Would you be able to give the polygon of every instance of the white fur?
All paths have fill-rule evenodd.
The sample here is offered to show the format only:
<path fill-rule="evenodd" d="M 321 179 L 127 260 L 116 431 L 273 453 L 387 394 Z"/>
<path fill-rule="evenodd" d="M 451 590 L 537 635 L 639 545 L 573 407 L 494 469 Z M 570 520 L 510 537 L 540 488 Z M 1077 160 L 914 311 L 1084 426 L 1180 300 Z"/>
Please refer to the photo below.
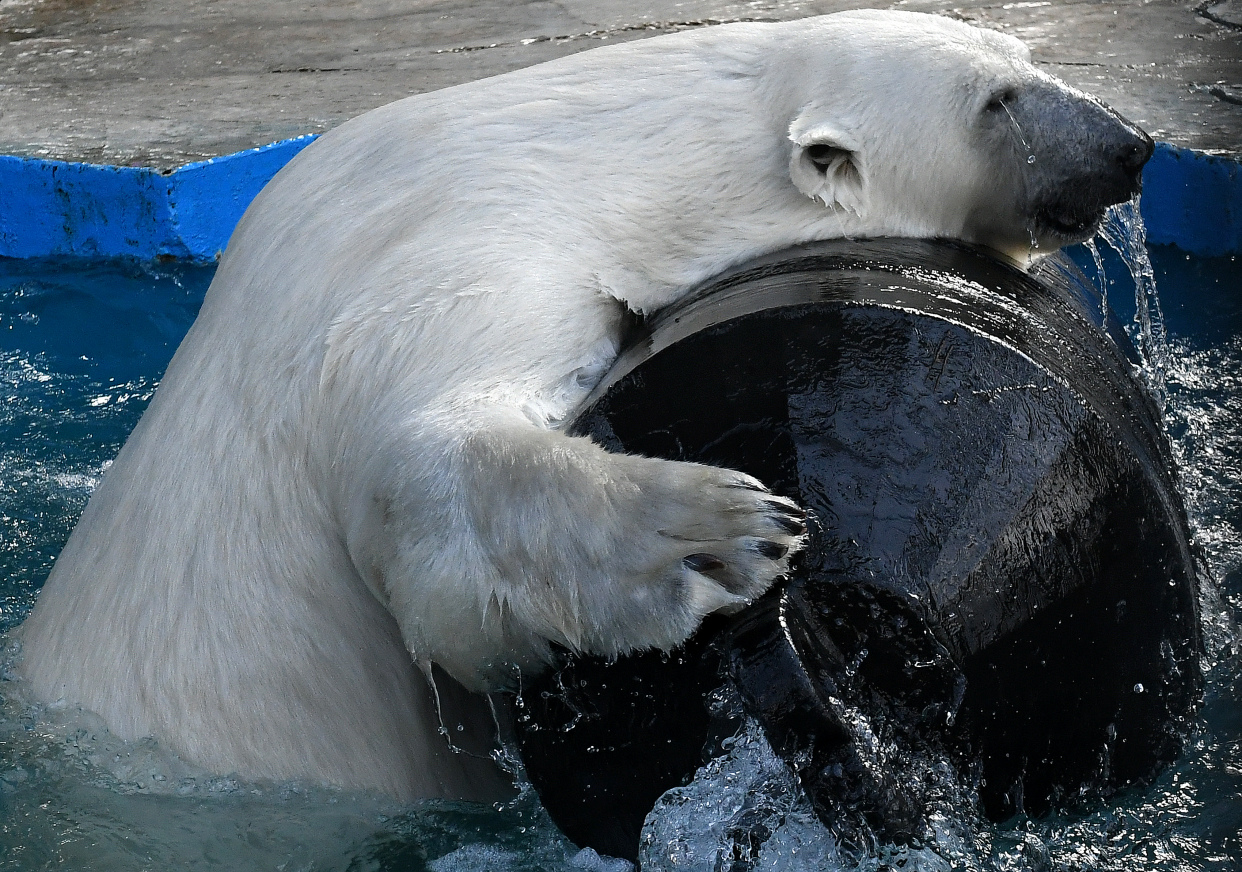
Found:
<path fill-rule="evenodd" d="M 625 308 L 649 314 L 729 265 L 794 243 L 837 236 L 953 236 L 1021 254 L 1030 238 L 1013 206 L 1020 180 L 1002 177 L 973 116 L 997 85 L 1037 75 L 1017 41 L 941 18 L 861 11 L 783 24 L 735 24 L 598 49 L 503 76 L 403 100 L 349 122 L 306 149 L 260 195 L 238 226 L 202 310 L 146 414 L 93 497 L 22 632 L 26 677 L 37 694 L 95 709 L 122 738 L 156 735 L 201 765 L 256 777 L 305 777 L 405 796 L 487 796 L 500 788 L 490 765 L 449 751 L 437 733 L 432 699 L 414 664 L 436 664 L 469 690 L 486 690 L 545 660 L 549 643 L 607 655 L 680 643 L 708 612 L 749 602 L 786 568 L 754 549 L 764 539 L 796 550 L 801 541 L 775 524 L 770 495 L 732 471 L 615 454 L 557 431 L 616 356 Z M 830 144 L 839 159 L 823 178 L 805 164 L 805 148 Z M 726 567 L 699 574 L 682 561 L 696 552 L 716 555 Z M 462 719 L 488 726 L 477 706 Z"/>

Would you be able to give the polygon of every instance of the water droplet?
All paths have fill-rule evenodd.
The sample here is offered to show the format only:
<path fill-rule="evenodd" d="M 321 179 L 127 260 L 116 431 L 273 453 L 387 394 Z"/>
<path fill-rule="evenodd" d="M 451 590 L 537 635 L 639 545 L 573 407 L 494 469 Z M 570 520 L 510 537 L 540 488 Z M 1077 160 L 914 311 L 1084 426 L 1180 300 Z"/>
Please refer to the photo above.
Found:
<path fill-rule="evenodd" d="M 1037 161 L 1035 157 L 1032 153 L 1032 155 L 1028 155 L 1027 162 L 1029 164 L 1033 164 Z"/>
<path fill-rule="evenodd" d="M 1136 683 L 1133 689 L 1135 693 L 1140 693 L 1140 694 L 1144 692 L 1144 687 L 1142 683 Z"/>

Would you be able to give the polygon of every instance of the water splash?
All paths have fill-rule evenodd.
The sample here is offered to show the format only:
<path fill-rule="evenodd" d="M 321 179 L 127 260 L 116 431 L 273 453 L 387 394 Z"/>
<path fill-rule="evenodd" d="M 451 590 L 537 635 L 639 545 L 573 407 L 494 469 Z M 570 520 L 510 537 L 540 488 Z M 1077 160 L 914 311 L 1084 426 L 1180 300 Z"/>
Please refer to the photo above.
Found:
<path fill-rule="evenodd" d="M 1091 255 L 1095 266 L 1097 287 L 1100 295 L 1101 316 L 1100 327 L 1107 329 L 1109 310 L 1107 291 L 1107 283 L 1103 258 L 1093 237 L 1083 242 L 1083 246 Z"/>
<path fill-rule="evenodd" d="M 1202 584 L 1200 607 L 1204 631 L 1206 666 L 1214 671 L 1242 655 L 1242 641 L 1237 624 L 1242 617 L 1242 508 L 1242 429 L 1236 425 L 1242 418 L 1242 335 L 1205 347 L 1181 336 L 1174 338 L 1167 377 L 1169 399 L 1165 420 L 1179 473 L 1179 483 L 1192 523 L 1196 543 L 1200 546 L 1217 584 Z"/>
<path fill-rule="evenodd" d="M 846 863 L 835 840 L 816 817 L 793 772 L 771 748 L 758 725 L 749 719 L 738 735 L 726 743 L 727 753 L 704 764 L 690 784 L 664 793 L 646 820 L 641 836 L 639 866 L 645 872 L 715 872 L 722 869 L 828 870 L 845 868 Z"/>
<path fill-rule="evenodd" d="M 1168 397 L 1166 382 L 1170 363 L 1170 356 L 1164 318 L 1157 293 L 1153 269 L 1147 247 L 1145 228 L 1139 210 L 1140 196 L 1136 195 L 1131 201 L 1110 207 L 1097 235 L 1123 259 L 1134 281 L 1136 312 L 1131 333 L 1142 361 L 1142 376 L 1162 409 L 1166 408 Z M 1089 250 L 1095 257 L 1101 283 L 1103 283 L 1103 265 L 1093 245 Z"/>
<path fill-rule="evenodd" d="M 850 840 L 860 845 L 841 840 L 819 820 L 796 774 L 770 746 L 759 723 L 742 715 L 742 704 L 735 691 L 726 685 L 713 693 L 712 706 L 729 710 L 741 722 L 737 734 L 722 745 L 725 753 L 709 760 L 686 786 L 671 789 L 662 795 L 646 819 L 641 836 L 639 867 L 644 872 L 861 872 L 979 872 L 996 867 L 987 865 L 991 847 L 988 827 L 978 815 L 976 798 L 946 760 L 904 756 L 898 765 L 924 792 L 927 816 L 924 836 L 904 845 L 886 844 L 872 833 L 852 833 Z"/>

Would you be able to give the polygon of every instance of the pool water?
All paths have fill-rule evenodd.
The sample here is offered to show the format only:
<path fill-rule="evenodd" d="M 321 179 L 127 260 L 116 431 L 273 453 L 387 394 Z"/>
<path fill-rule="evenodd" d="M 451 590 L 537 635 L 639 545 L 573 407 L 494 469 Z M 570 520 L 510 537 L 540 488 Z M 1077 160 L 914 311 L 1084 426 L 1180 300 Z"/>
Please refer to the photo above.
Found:
<path fill-rule="evenodd" d="M 929 776 L 943 784 L 935 844 L 873 850 L 859 857 L 840 850 L 809 812 L 805 800 L 752 724 L 688 786 L 668 794 L 648 821 L 642 866 L 652 870 L 830 869 L 895 870 L 1233 870 L 1242 868 L 1242 690 L 1237 623 L 1242 613 L 1242 265 L 1233 258 L 1191 258 L 1171 247 L 1150 252 L 1169 342 L 1162 380 L 1168 397 L 1166 416 L 1196 537 L 1215 576 L 1203 595 L 1208 674 L 1206 703 L 1182 758 L 1148 787 L 1043 819 L 990 824 L 973 815 L 966 790 L 932 760 Z M 560 836 L 529 790 L 500 809 L 444 802 L 405 807 L 382 798 L 299 784 L 253 784 L 196 770 L 152 740 L 121 744 L 90 713 L 29 703 L 8 670 L 20 651 L 0 639 L 0 869 L 86 868 L 123 870 L 185 868 L 313 870 L 623 870 L 630 865 L 579 850 Z M 91 491 L 145 407 L 175 347 L 193 319 L 214 270 L 203 265 L 0 261 L 0 634 L 21 623 Z M 739 814 L 765 815 L 775 833 L 748 865 L 735 867 L 718 857 Z M 1130 273 L 1106 245 L 1099 245 L 1109 303 L 1128 322 L 1137 310 Z M 1091 253 L 1081 248 L 1074 256 L 1094 275 Z"/>

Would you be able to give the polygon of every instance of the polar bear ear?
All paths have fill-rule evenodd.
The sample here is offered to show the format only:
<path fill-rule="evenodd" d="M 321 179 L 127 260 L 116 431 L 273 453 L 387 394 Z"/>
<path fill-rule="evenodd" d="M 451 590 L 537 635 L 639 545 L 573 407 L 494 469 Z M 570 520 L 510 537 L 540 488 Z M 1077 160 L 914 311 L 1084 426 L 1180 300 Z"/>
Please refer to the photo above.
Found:
<path fill-rule="evenodd" d="M 865 183 L 857 148 L 850 137 L 829 126 L 819 125 L 804 131 L 791 131 L 790 137 L 794 144 L 790 165 L 790 176 L 796 187 L 808 196 L 821 201 L 830 208 L 838 208 L 860 214 L 864 203 Z"/>

